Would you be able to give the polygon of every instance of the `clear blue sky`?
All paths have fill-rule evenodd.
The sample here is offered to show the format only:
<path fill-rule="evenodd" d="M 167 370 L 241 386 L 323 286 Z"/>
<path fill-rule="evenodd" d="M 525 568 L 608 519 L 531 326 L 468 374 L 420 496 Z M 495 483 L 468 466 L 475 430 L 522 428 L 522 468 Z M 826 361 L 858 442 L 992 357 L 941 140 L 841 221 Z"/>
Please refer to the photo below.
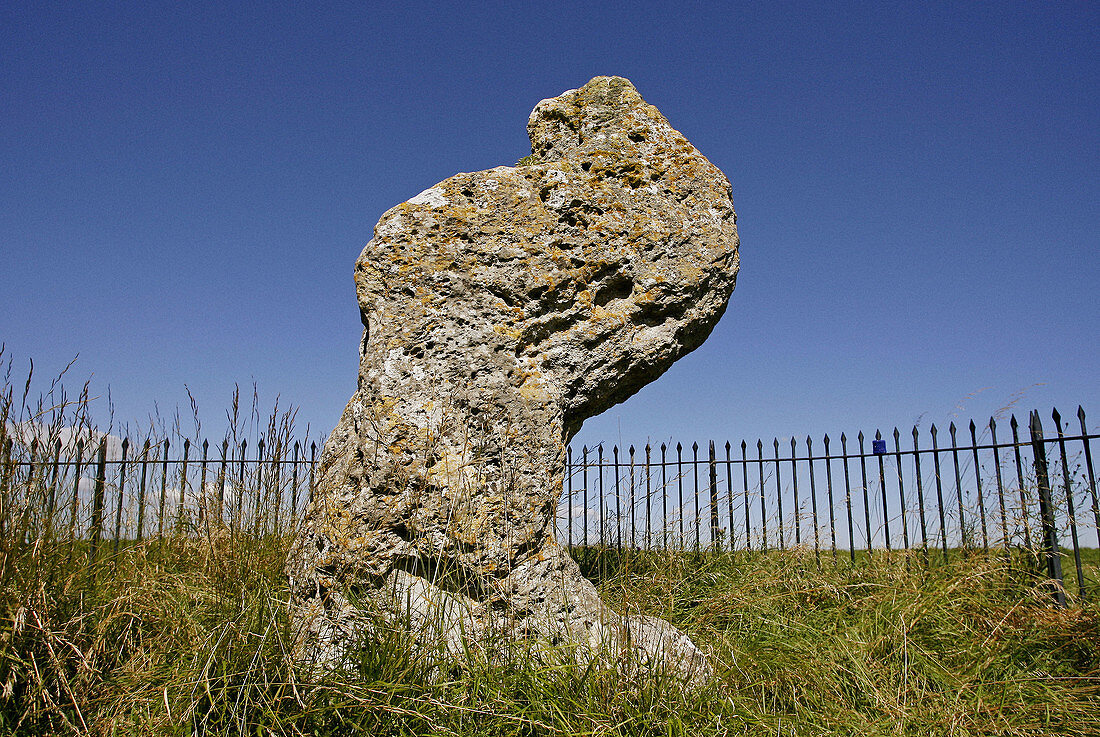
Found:
<path fill-rule="evenodd" d="M 1093 2 L 1017 3 L 301 3 L 275 9 L 258 3 L 6 3 L 0 13 L 0 334 L 18 369 L 31 357 L 44 377 L 80 354 L 73 376 L 114 397 L 116 418 L 135 421 L 195 396 L 210 434 L 216 436 L 234 383 L 257 383 L 262 397 L 300 405 L 299 421 L 327 433 L 354 388 L 360 327 L 352 280 L 354 261 L 383 211 L 456 172 L 512 163 L 529 152 L 524 122 L 535 103 L 605 73 L 627 76 L 732 182 L 742 241 L 742 271 L 728 311 L 705 345 L 631 400 L 586 423 L 576 443 L 806 436 L 986 417 L 1023 392 L 1018 408 L 1073 413 L 1080 402 L 1100 426 L 1100 203 L 1100 5 Z"/>

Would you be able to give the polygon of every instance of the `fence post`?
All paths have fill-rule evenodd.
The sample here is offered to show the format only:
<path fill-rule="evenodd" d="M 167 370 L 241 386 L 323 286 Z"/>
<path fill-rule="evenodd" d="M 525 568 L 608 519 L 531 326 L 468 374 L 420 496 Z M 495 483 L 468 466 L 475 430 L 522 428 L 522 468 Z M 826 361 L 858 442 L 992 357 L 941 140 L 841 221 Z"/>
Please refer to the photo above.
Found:
<path fill-rule="evenodd" d="M 1051 582 L 1053 598 L 1060 607 L 1065 608 L 1066 604 L 1058 538 L 1056 529 L 1048 475 L 1048 466 L 1040 417 L 1037 411 L 1032 411 L 1030 421 L 1031 439 L 1039 497 L 1041 522 L 1043 530 L 1043 550 L 1046 557 L 1048 578 Z"/>

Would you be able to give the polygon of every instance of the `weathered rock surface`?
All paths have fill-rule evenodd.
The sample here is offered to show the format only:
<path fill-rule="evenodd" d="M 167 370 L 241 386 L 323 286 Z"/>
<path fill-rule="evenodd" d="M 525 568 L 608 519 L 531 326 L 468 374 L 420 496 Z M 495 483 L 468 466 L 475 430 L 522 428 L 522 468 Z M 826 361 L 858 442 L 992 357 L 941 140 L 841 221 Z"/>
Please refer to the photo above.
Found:
<path fill-rule="evenodd" d="M 621 77 L 597 77 L 583 87 L 538 103 L 528 121 L 533 164 L 456 175 L 384 213 L 356 264 L 355 281 L 364 328 L 357 390 L 324 448 L 316 494 L 287 564 L 300 657 L 332 663 L 355 646 L 362 629 L 379 620 L 401 621 L 423 643 L 442 643 L 450 651 L 525 638 L 573 647 L 577 657 L 660 664 L 696 681 L 710 673 L 706 659 L 687 637 L 659 619 L 611 613 L 554 538 L 553 519 L 562 488 L 565 445 L 586 419 L 626 399 L 703 341 L 723 313 L 736 280 L 738 239 L 728 180 Z"/>

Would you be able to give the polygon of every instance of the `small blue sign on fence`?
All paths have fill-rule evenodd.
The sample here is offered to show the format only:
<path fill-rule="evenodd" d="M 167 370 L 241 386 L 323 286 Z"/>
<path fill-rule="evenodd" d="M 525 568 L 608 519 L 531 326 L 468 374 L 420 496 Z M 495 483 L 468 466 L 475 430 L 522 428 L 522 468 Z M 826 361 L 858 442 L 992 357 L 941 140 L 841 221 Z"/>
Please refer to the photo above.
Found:
<path fill-rule="evenodd" d="M 872 441 L 872 447 L 873 453 L 877 455 L 881 455 L 886 453 L 886 444 L 885 440 L 877 439 Z"/>

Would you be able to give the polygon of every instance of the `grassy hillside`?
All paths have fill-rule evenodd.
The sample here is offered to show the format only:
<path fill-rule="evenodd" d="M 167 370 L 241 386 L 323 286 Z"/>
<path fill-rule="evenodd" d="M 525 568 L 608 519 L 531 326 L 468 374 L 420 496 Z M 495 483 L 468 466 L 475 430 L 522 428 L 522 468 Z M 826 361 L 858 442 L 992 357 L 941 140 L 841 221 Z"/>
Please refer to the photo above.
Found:
<path fill-rule="evenodd" d="M 1100 610 L 1094 605 L 1057 610 L 1023 559 L 975 554 L 929 568 L 900 556 L 816 568 L 812 552 L 602 557 L 588 549 L 577 556 L 614 607 L 667 617 L 714 655 L 718 681 L 695 693 L 653 677 L 624 683 L 617 675 L 563 664 L 550 655 L 515 655 L 498 664 L 470 663 L 442 673 L 408 650 L 399 634 L 377 634 L 350 675 L 314 682 L 288 664 L 282 564 L 286 540 L 212 535 L 204 540 L 178 538 L 124 546 L 117 556 L 88 565 L 86 551 L 36 546 L 3 560 L 0 608 L 0 734 L 196 734 L 319 735 L 365 733 L 385 735 L 685 734 L 1090 735 L 1100 734 Z"/>

